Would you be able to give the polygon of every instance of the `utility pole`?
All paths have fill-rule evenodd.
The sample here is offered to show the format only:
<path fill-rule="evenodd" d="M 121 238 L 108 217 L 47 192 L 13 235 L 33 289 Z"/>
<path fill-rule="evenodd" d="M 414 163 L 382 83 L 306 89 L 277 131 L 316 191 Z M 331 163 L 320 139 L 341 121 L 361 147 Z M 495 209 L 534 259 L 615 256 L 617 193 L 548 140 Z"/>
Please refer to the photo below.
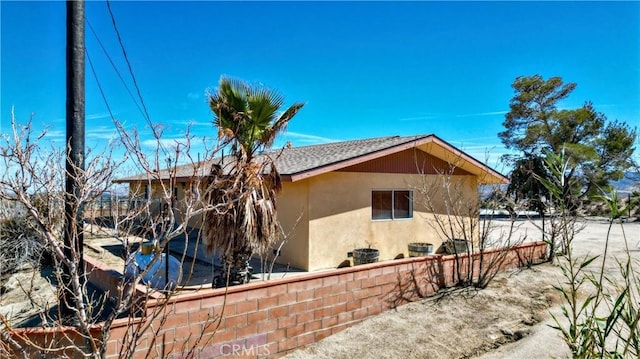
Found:
<path fill-rule="evenodd" d="M 85 34 L 84 26 L 85 16 L 85 6 L 84 1 L 66 1 L 66 13 L 67 19 L 66 34 L 66 149 L 65 204 L 64 249 L 66 258 L 76 265 L 76 269 L 63 265 L 63 275 L 61 308 L 65 320 L 72 323 L 78 300 L 85 300 L 76 297 L 72 289 L 72 277 L 78 275 L 80 279 L 80 285 L 84 285 L 83 238 L 83 211 L 80 205 L 80 178 L 83 174 L 85 166 Z"/>

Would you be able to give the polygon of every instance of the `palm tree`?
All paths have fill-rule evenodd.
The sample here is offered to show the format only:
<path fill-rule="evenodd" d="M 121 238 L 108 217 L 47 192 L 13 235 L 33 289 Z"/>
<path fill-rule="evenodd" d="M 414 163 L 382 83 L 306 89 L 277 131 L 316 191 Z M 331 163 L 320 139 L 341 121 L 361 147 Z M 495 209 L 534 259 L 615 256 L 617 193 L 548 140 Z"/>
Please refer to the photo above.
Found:
<path fill-rule="evenodd" d="M 209 214 L 204 219 L 204 233 L 203 240 L 209 253 L 215 251 L 221 254 L 225 283 L 236 284 L 248 282 L 252 271 L 247 262 L 254 253 L 264 254 L 277 238 L 279 231 L 276 215 L 276 194 L 281 188 L 280 177 L 272 158 L 265 154 L 258 155 L 271 147 L 277 135 L 285 129 L 287 124 L 303 106 L 303 103 L 296 103 L 282 112 L 278 112 L 285 102 L 283 96 L 272 90 L 262 87 L 253 87 L 240 80 L 222 77 L 216 91 L 209 94 L 209 105 L 214 115 L 213 123 L 218 129 L 218 137 L 230 146 L 232 160 L 226 166 L 224 158 L 212 170 L 212 183 L 214 189 L 208 199 L 217 208 L 225 208 Z M 217 287 L 216 278 L 213 284 Z"/>

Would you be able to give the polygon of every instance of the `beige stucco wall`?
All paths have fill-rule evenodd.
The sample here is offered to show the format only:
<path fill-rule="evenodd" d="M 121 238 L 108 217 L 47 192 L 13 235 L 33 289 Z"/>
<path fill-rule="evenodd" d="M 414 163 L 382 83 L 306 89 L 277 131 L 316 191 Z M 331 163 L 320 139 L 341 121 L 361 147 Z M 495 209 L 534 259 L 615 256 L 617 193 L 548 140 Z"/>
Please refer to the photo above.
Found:
<path fill-rule="evenodd" d="M 146 200 L 147 191 L 146 193 L 145 188 L 148 185 L 148 194 L 150 197 L 151 202 L 150 209 L 152 215 L 157 215 L 161 209 L 160 204 L 162 196 L 162 186 L 158 183 L 154 183 L 150 185 L 145 182 L 131 182 L 129 188 L 129 194 L 130 198 L 140 201 Z"/>
<path fill-rule="evenodd" d="M 431 242 L 437 250 L 446 236 L 428 224 L 433 222 L 433 208 L 438 216 L 446 213 L 441 177 L 434 175 L 425 176 L 401 174 L 345 172 L 337 171 L 320 175 L 296 182 L 283 182 L 283 189 L 278 195 L 278 218 L 288 238 L 276 261 L 299 269 L 314 270 L 334 268 L 351 262 L 346 254 L 356 248 L 371 247 L 380 249 L 380 260 L 388 260 L 401 256 L 408 256 L 407 244 L 411 242 Z M 413 218 L 392 220 L 371 220 L 371 190 L 413 190 Z M 477 177 L 471 175 L 451 176 L 451 184 L 454 195 L 458 195 L 470 204 L 477 206 Z M 426 199 L 420 192 L 419 188 L 428 188 L 433 206 L 429 209 L 423 205 Z M 178 184 L 178 207 L 187 194 L 186 187 Z M 161 186 L 155 184 L 152 188 L 152 198 L 162 197 Z M 190 226 L 196 227 L 200 226 L 201 216 L 196 216 L 189 221 Z M 137 193 L 144 196 L 144 184 Z M 131 183 L 131 189 L 136 190 L 136 184 Z"/>
<path fill-rule="evenodd" d="M 277 203 L 278 219 L 287 238 L 276 261 L 283 264 L 289 264 L 293 267 L 301 269 L 309 269 L 309 218 L 308 201 L 309 181 L 292 182 L 287 182 L 283 183 L 283 190 L 278 194 Z"/>
<path fill-rule="evenodd" d="M 442 238 L 427 222 L 432 216 L 421 203 L 420 192 L 414 188 L 422 187 L 423 178 L 417 175 L 369 173 L 332 172 L 308 179 L 309 217 L 309 270 L 333 268 L 348 260 L 347 253 L 354 249 L 371 246 L 380 250 L 380 260 L 390 260 L 400 255 L 408 256 L 407 244 L 411 242 L 432 242 L 437 249 L 442 242 Z M 414 206 L 413 218 L 393 220 L 371 220 L 371 191 L 380 189 L 414 189 Z M 477 197 L 477 184 L 474 176 L 454 176 L 452 182 L 461 184 L 458 188 L 471 201 Z M 427 176 L 425 185 L 428 186 L 435 180 L 435 176 Z M 440 203 L 435 206 L 443 209 L 444 204 Z"/>
<path fill-rule="evenodd" d="M 309 228 L 308 205 L 308 180 L 294 183 L 288 182 L 283 183 L 283 189 L 277 196 L 278 217 L 286 236 L 286 241 L 276 262 L 290 265 L 296 268 L 305 269 L 309 268 L 309 250 L 308 239 Z M 174 212 L 176 216 L 176 221 L 180 222 L 185 206 L 184 201 L 190 190 L 189 184 L 184 185 L 180 183 L 176 185 L 178 189 L 178 199 Z M 150 185 L 152 206 L 152 214 L 157 215 L 160 210 L 160 204 L 165 196 L 163 187 L 158 183 Z M 142 199 L 145 195 L 145 183 L 133 182 L 130 185 L 130 196 Z M 188 220 L 188 226 L 194 228 L 200 228 L 203 219 L 203 215 L 193 215 Z M 204 192 L 204 184 L 201 184 L 201 193 Z M 195 208 L 199 208 L 196 203 Z"/>

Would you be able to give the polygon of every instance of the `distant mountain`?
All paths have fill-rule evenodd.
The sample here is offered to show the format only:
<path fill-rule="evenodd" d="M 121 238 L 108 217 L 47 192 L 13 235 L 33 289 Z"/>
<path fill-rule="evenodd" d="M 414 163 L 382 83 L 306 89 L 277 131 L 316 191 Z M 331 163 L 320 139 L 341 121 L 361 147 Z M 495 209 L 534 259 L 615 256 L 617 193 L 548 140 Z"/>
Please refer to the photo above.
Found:
<path fill-rule="evenodd" d="M 508 184 L 502 184 L 498 185 L 483 185 L 479 186 L 479 195 L 481 199 L 487 199 L 493 190 L 499 190 L 505 193 L 508 187 Z"/>
<path fill-rule="evenodd" d="M 631 193 L 635 191 L 640 191 L 640 173 L 634 172 L 626 172 L 624 178 L 618 181 L 612 181 L 611 184 L 618 193 L 623 194 Z M 481 199 L 486 199 L 494 188 L 499 187 L 502 191 L 506 191 L 508 185 L 504 184 L 499 186 L 494 185 L 480 186 L 479 191 Z"/>
<path fill-rule="evenodd" d="M 623 193 L 630 193 L 634 191 L 640 191 L 640 173 L 635 172 L 626 172 L 624 178 L 618 181 L 613 181 L 611 184 L 618 192 Z"/>

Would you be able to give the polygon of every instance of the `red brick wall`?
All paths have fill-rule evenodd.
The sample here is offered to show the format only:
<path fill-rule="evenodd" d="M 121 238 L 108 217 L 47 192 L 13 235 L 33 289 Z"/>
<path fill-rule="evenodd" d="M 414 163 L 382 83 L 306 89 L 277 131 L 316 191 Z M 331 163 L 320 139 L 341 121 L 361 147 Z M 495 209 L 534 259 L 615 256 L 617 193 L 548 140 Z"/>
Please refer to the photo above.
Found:
<path fill-rule="evenodd" d="M 432 294 L 440 288 L 457 283 L 455 256 L 432 255 L 427 257 L 408 258 L 295 276 L 222 289 L 204 289 L 175 296 L 165 308 L 164 314 L 153 320 L 153 328 L 159 328 L 157 336 L 149 331 L 139 343 L 135 357 L 145 357 L 149 349 L 153 351 L 150 357 L 183 358 L 189 348 L 195 347 L 195 358 L 234 357 L 277 357 L 336 333 L 365 319 L 394 307 Z M 502 270 L 542 262 L 546 257 L 546 243 L 539 242 L 519 246 L 511 250 L 500 265 Z M 106 358 L 116 358 L 123 345 L 122 339 L 127 329 L 127 319 L 118 319 L 112 325 Z M 497 257 L 498 251 L 484 252 L 484 260 L 489 261 Z M 154 303 L 148 303 L 148 313 L 153 312 Z"/>

